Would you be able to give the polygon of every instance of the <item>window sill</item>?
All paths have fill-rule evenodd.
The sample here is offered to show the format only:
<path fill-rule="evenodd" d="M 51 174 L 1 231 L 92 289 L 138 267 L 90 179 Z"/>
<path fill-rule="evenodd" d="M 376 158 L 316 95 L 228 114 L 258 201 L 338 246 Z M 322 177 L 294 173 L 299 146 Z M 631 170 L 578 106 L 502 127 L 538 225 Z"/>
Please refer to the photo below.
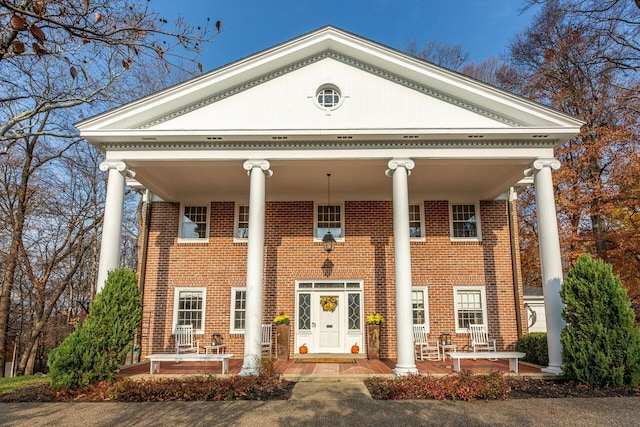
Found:
<path fill-rule="evenodd" d="M 451 238 L 451 243 L 454 244 L 482 244 L 482 240 L 477 238 Z"/>
<path fill-rule="evenodd" d="M 210 243 L 208 238 L 203 239 L 187 238 L 178 238 L 177 241 L 178 244 L 206 244 Z"/>
<path fill-rule="evenodd" d="M 248 242 L 248 238 L 235 238 L 234 236 L 233 241 L 233 243 L 236 244 L 247 244 Z"/>

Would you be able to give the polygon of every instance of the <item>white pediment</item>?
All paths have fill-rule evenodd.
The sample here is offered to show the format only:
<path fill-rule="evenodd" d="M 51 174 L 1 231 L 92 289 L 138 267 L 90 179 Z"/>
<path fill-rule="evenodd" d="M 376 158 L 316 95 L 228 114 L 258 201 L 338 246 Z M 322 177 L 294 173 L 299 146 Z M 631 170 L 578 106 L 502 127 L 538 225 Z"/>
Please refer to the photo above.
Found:
<path fill-rule="evenodd" d="M 549 141 L 558 141 L 575 134 L 581 123 L 567 115 L 464 76 L 332 27 L 325 27 L 318 30 L 139 100 L 86 120 L 77 125 L 82 135 L 98 146 L 111 141 L 195 141 L 230 137 L 237 141 L 282 135 L 311 138 L 347 133 L 363 137 L 414 134 L 422 138 L 466 138 L 477 133 L 485 135 L 486 139 L 499 138 L 515 140 L 535 138 L 537 134 L 545 134 Z M 314 96 L 320 85 L 331 83 L 340 89 L 343 101 L 339 108 L 328 112 L 321 109 L 314 103 Z"/>
<path fill-rule="evenodd" d="M 438 92 L 431 88 L 407 81 L 393 81 L 385 77 L 382 71 L 370 71 L 338 59 L 333 55 L 321 55 L 319 59 L 285 74 L 262 77 L 260 83 L 233 94 L 217 93 L 208 102 L 199 101 L 205 105 L 192 111 L 176 111 L 169 115 L 141 125 L 151 130 L 206 130 L 215 133 L 219 131 L 283 131 L 360 129 L 365 130 L 396 129 L 497 128 L 517 125 L 515 121 Z M 339 90 L 341 98 L 338 108 L 332 109 L 321 108 L 316 101 L 316 92 L 329 83 Z"/>

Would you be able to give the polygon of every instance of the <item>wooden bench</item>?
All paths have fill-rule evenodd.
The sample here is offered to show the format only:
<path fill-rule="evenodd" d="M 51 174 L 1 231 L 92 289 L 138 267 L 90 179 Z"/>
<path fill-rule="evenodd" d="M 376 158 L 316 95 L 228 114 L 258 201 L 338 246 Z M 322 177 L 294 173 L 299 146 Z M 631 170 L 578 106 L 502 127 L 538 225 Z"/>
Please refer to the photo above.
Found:
<path fill-rule="evenodd" d="M 169 361 L 177 363 L 181 362 L 194 361 L 214 362 L 218 361 L 222 363 L 222 374 L 224 374 L 228 371 L 229 359 L 233 357 L 233 354 L 209 354 L 187 353 L 175 354 L 177 353 L 169 353 L 167 354 L 154 354 L 146 356 L 146 359 L 150 360 L 150 374 L 159 373 L 160 369 L 160 362 L 165 361 Z"/>
<path fill-rule="evenodd" d="M 524 357 L 527 353 L 517 352 L 448 352 L 447 355 L 449 355 L 453 360 L 454 371 L 459 372 L 460 370 L 460 359 L 509 359 L 509 370 L 518 373 L 518 359 Z"/>

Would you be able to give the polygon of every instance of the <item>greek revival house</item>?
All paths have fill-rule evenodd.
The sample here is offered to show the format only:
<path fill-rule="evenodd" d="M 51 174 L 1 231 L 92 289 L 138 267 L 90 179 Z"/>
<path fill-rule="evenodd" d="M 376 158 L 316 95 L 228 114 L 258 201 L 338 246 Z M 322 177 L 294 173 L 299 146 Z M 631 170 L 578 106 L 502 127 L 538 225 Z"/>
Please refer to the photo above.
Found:
<path fill-rule="evenodd" d="M 109 174 L 99 271 L 98 290 L 103 286 L 107 272 L 119 266 L 124 186 L 140 186 L 148 191 L 139 275 L 144 294 L 142 354 L 173 352 L 173 330 L 177 324 L 191 323 L 205 344 L 215 332 L 222 335 L 228 352 L 244 358 L 243 373 L 257 372 L 261 351 L 261 326 L 282 312 L 291 316 L 289 355 L 294 356 L 305 343 L 310 353 L 348 353 L 355 342 L 366 353 L 365 317 L 378 312 L 385 318 L 380 337 L 381 357 L 396 359 L 396 374 L 416 373 L 412 325 L 423 324 L 434 338 L 447 331 L 458 346 L 469 344 L 468 324 L 484 323 L 500 349 L 512 349 L 520 332 L 526 332 L 527 320 L 523 305 L 513 208 L 517 186 L 535 185 L 545 308 L 551 355 L 549 372 L 561 371 L 560 331 L 562 326 L 559 292 L 562 275 L 551 170 L 559 168 L 553 148 L 578 134 L 581 122 L 557 111 L 339 29 L 327 26 L 77 124 L 82 136 L 106 153 L 101 169 Z"/>

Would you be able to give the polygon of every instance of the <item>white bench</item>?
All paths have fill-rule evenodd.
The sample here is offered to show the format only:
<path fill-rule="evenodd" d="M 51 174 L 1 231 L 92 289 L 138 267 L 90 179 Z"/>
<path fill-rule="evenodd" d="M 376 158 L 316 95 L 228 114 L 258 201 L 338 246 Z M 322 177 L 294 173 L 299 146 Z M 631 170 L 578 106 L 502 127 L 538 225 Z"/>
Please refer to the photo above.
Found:
<path fill-rule="evenodd" d="M 448 352 L 447 355 L 449 355 L 453 360 L 454 371 L 459 372 L 460 370 L 460 359 L 509 359 L 509 370 L 518 373 L 518 359 L 524 357 L 527 353 L 517 352 Z"/>
<path fill-rule="evenodd" d="M 233 357 L 233 354 L 209 354 L 187 353 L 175 354 L 177 353 L 169 353 L 167 354 L 153 354 L 146 356 L 146 359 L 150 360 L 150 373 L 152 376 L 155 372 L 159 373 L 160 369 L 160 362 L 165 361 L 175 362 L 176 363 L 190 361 L 202 361 L 206 362 L 213 361 L 220 361 L 222 364 L 222 375 L 228 371 L 229 359 Z"/>

